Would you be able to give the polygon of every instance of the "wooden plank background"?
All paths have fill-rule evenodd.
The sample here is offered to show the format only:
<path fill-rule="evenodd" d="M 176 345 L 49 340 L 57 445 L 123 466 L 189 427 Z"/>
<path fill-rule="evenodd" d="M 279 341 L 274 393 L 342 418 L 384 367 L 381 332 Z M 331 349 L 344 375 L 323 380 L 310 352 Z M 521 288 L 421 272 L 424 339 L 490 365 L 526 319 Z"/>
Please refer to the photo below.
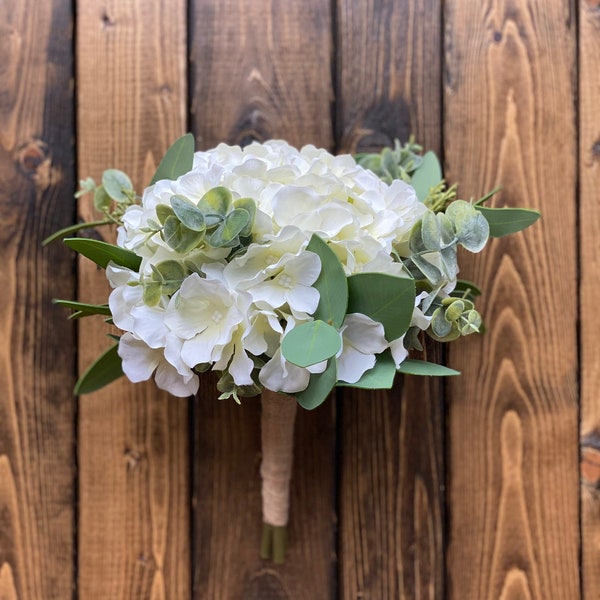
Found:
<path fill-rule="evenodd" d="M 308 0 L 304 2 L 209 0 L 50 0 L 0 0 L 0 275 L 2 279 L 0 381 L 0 599 L 373 599 L 483 599 L 596 600 L 600 595 L 600 355 L 598 342 L 600 135 L 599 110 L 600 10 L 597 1 L 469 0 Z M 413 132 L 426 147 L 440 152 L 450 179 L 460 181 L 463 196 L 477 195 L 502 182 L 497 204 L 536 206 L 544 219 L 528 232 L 492 242 L 481 257 L 465 257 L 463 274 L 483 283 L 482 309 L 489 331 L 451 345 L 447 360 L 464 374 L 448 383 L 408 377 L 388 393 L 339 392 L 317 411 L 298 413 L 288 561 L 280 567 L 260 559 L 259 406 L 255 399 L 238 406 L 215 401 L 214 381 L 206 377 L 196 400 L 174 399 L 148 385 L 117 384 L 77 400 L 70 393 L 77 372 L 106 345 L 103 328 L 89 320 L 75 328 L 49 300 L 55 296 L 97 300 L 107 293 L 103 276 L 57 244 L 41 249 L 42 238 L 76 219 L 75 181 L 113 166 L 126 170 L 141 189 L 169 143 L 186 130 L 194 131 L 198 148 L 279 137 L 298 145 L 313 143 L 337 152 L 377 149 Z M 78 216 L 89 217 L 89 208 L 81 202 Z M 111 231 L 89 232 L 110 240 Z"/>

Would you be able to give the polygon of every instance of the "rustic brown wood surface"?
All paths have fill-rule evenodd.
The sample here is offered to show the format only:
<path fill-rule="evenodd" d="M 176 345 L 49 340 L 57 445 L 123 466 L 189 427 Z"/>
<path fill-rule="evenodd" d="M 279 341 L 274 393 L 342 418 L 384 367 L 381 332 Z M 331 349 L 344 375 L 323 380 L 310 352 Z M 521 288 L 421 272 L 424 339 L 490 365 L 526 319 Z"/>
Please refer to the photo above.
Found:
<path fill-rule="evenodd" d="M 600 281 L 598 192 L 600 151 L 599 96 L 600 14 L 598 1 L 466 0 L 354 0 L 290 2 L 215 0 L 4 1 L 0 5 L 0 277 L 2 282 L 0 366 L 0 600 L 124 599 L 311 599 L 596 600 L 600 595 L 600 401 L 600 357 L 596 300 Z M 84 261 L 78 267 L 61 243 L 41 248 L 43 237 L 74 220 L 75 156 L 78 176 L 98 178 L 106 167 L 128 171 L 140 192 L 170 142 L 190 128 L 200 148 L 279 137 L 298 145 L 310 142 L 339 152 L 378 149 L 412 133 L 427 148 L 441 152 L 450 180 L 458 180 L 466 198 L 504 184 L 495 204 L 540 207 L 543 220 L 523 234 L 492 242 L 482 256 L 464 258 L 461 276 L 477 281 L 486 291 L 479 304 L 489 331 L 450 346 L 450 363 L 464 374 L 446 383 L 405 377 L 390 393 L 344 391 L 315 411 L 298 413 L 287 562 L 280 567 L 260 559 L 260 410 L 258 398 L 236 404 L 216 401 L 214 379 L 205 376 L 196 401 L 174 399 L 148 385 L 121 382 L 81 399 L 78 408 L 71 395 L 77 360 L 83 369 L 109 344 L 102 319 L 82 321 L 77 330 L 49 300 L 62 297 L 102 302 L 109 290 L 103 273 Z M 86 235 L 111 240 L 114 232 L 94 229 Z M 90 218 L 89 202 L 81 201 L 80 216 Z"/>
<path fill-rule="evenodd" d="M 0 306 L 0 578 L 0 599 L 58 600 L 70 597 L 74 579 L 74 497 L 75 459 L 74 428 L 75 401 L 71 393 L 75 367 L 74 328 L 65 318 L 64 311 L 49 304 L 52 297 L 70 297 L 74 294 L 73 259 L 60 245 L 42 249 L 41 241 L 55 229 L 71 224 L 73 209 L 72 191 L 74 169 L 73 114 L 62 109 L 72 103 L 72 23 L 69 3 L 61 0 L 48 1 L 33 11 L 31 2 L 7 1 L 0 3 L 0 279 L 2 287 Z"/>
<path fill-rule="evenodd" d="M 600 288 L 600 211 L 599 207 L 600 173 L 600 113 L 597 106 L 600 95 L 600 74 L 597 69 L 600 58 L 600 7 L 597 1 L 580 2 L 579 25 L 579 139 L 580 215 L 581 335 L 581 429 L 581 488 L 582 578 L 582 590 L 585 598 L 600 598 L 600 363 L 600 344 L 597 338 L 600 327 L 600 314 L 598 310 L 598 292 Z"/>
<path fill-rule="evenodd" d="M 261 524 L 260 476 L 260 402 L 257 398 L 246 399 L 241 407 L 229 402 L 218 403 L 214 380 L 203 378 L 194 413 L 196 432 L 194 498 L 194 599 L 242 598 L 257 599 L 268 598 L 311 599 L 329 597 L 334 585 L 334 406 L 332 401 L 314 412 L 299 411 L 296 427 L 296 450 L 291 497 L 290 546 L 285 565 L 277 566 L 261 560 L 258 554 Z M 308 143 L 331 149 L 333 136 L 330 109 L 333 92 L 330 67 L 332 45 L 329 1 L 311 0 L 301 4 L 258 1 L 243 5 L 229 0 L 217 3 L 199 0 L 192 3 L 191 76 L 192 128 L 202 149 L 223 142 L 243 144 L 280 137 L 298 146 Z"/>
<path fill-rule="evenodd" d="M 389 392 L 369 393 L 347 389 L 343 391 L 341 419 L 340 542 L 340 585 L 342 598 L 444 598 L 443 514 L 443 407 L 440 380 L 410 377 Z M 338 116 L 337 125 L 342 151 L 351 152 L 370 150 L 392 145 L 397 138 L 405 142 L 412 132 L 428 148 L 439 152 L 441 145 L 441 12 L 436 2 L 346 1 L 338 2 L 337 77 Z"/>
<path fill-rule="evenodd" d="M 153 384 L 134 386 L 123 379 L 99 392 L 81 398 L 79 414 L 79 514 L 78 583 L 80 596 L 87 599 L 186 598 L 190 593 L 188 402 L 157 391 Z M 81 177 L 93 176 L 99 182 L 102 171 L 110 165 L 126 171 L 139 191 L 148 183 L 168 145 L 186 130 L 185 21 L 185 2 L 166 1 L 151 3 L 140 0 L 124 2 L 79 1 L 77 9 L 78 171 Z M 79 328 L 80 367 L 85 367 L 110 345 L 103 322 L 87 319 Z M 82 261 L 79 273 L 80 298 L 97 303 L 107 296 L 107 285 L 104 275 L 88 262 Z M 87 234 L 112 241 L 112 233 L 105 228 Z M 89 201 L 81 203 L 83 217 L 92 218 Z"/>
<path fill-rule="evenodd" d="M 449 411 L 449 518 L 448 589 L 450 598 L 505 598 L 574 599 L 579 597 L 578 553 L 578 475 L 577 332 L 576 191 L 575 70 L 575 6 L 558 0 L 539 3 L 521 1 L 474 3 L 461 0 L 446 3 L 445 154 L 450 178 L 462 182 L 462 196 L 477 196 L 501 183 L 504 187 L 495 204 L 541 207 L 543 220 L 526 233 L 493 242 L 482 257 L 466 260 L 462 275 L 480 282 L 486 292 L 480 304 L 488 327 L 485 336 L 473 336 L 450 347 L 451 365 L 464 373 L 450 382 Z"/>

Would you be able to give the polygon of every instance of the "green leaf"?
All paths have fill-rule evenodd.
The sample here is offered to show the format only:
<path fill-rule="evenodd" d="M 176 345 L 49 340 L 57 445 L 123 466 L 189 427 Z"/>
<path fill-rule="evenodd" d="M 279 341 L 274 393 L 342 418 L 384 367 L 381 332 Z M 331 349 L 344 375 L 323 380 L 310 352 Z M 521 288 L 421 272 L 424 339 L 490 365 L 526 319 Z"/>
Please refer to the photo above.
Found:
<path fill-rule="evenodd" d="M 109 210 L 112 202 L 111 197 L 108 195 L 104 186 L 100 185 L 95 189 L 94 194 L 94 207 L 100 212 L 104 212 Z"/>
<path fill-rule="evenodd" d="M 247 224 L 238 236 L 242 237 L 247 237 L 251 235 L 255 219 L 257 207 L 256 206 L 256 202 L 251 198 L 241 198 L 234 201 L 234 208 L 242 208 L 246 210 L 249 214 L 249 220 Z"/>
<path fill-rule="evenodd" d="M 186 198 L 175 194 L 170 200 L 171 205 L 175 214 L 182 223 L 188 228 L 194 231 L 203 232 L 206 228 L 205 220 L 203 212 L 194 204 Z"/>
<path fill-rule="evenodd" d="M 237 244 L 238 237 L 250 221 L 250 216 L 247 210 L 243 208 L 237 208 L 226 215 L 222 222 L 212 234 L 208 241 L 214 247 L 225 247 Z"/>
<path fill-rule="evenodd" d="M 204 236 L 202 232 L 193 231 L 187 227 L 175 216 L 170 216 L 166 218 L 163 228 L 163 235 L 166 243 L 175 251 L 181 254 L 185 254 L 189 252 L 201 242 Z"/>
<path fill-rule="evenodd" d="M 390 342 L 402 336 L 408 330 L 414 309 L 415 293 L 415 283 L 413 279 L 378 273 L 360 273 L 348 277 L 349 296 L 348 313 L 361 313 L 382 324 L 384 328 L 386 339 Z"/>
<path fill-rule="evenodd" d="M 337 376 L 336 360 L 330 358 L 326 369 L 322 373 L 316 374 L 311 374 L 309 383 L 306 389 L 298 393 L 294 394 L 299 404 L 304 408 L 308 410 L 312 410 L 320 405 L 324 402 L 335 385 Z"/>
<path fill-rule="evenodd" d="M 439 251 L 441 248 L 441 235 L 440 224 L 434 212 L 432 211 L 428 211 L 423 215 L 421 223 L 421 236 L 422 242 L 426 249 L 430 251 Z"/>
<path fill-rule="evenodd" d="M 376 366 L 365 372 L 358 382 L 354 383 L 347 383 L 342 381 L 338 381 L 337 385 L 343 387 L 351 387 L 363 389 L 389 389 L 393 386 L 394 378 L 396 374 L 396 366 L 390 352 L 387 351 L 377 356 Z"/>
<path fill-rule="evenodd" d="M 160 180 L 175 180 L 180 176 L 188 172 L 192 169 L 195 143 L 193 135 L 188 133 L 176 140 L 167 151 L 160 163 L 150 183 L 152 185 Z"/>
<path fill-rule="evenodd" d="M 472 300 L 476 297 L 481 295 L 481 289 L 472 282 L 466 280 L 462 280 L 458 279 L 456 283 L 455 289 L 451 293 L 452 296 L 462 297 L 466 293 L 465 299 Z"/>
<path fill-rule="evenodd" d="M 123 375 L 121 359 L 118 354 L 118 343 L 106 351 L 88 368 L 78 381 L 74 389 L 74 394 L 79 395 L 86 394 L 98 390 Z"/>
<path fill-rule="evenodd" d="M 72 249 L 93 261 L 102 268 L 106 268 L 109 262 L 111 261 L 118 265 L 135 271 L 139 271 L 142 259 L 135 253 L 123 248 L 98 240 L 83 238 L 65 238 L 64 243 Z"/>
<path fill-rule="evenodd" d="M 398 371 L 399 373 L 423 376 L 451 376 L 460 375 L 460 372 L 449 368 L 442 365 L 425 361 L 414 359 L 407 359 L 400 364 Z"/>
<path fill-rule="evenodd" d="M 102 185 L 107 195 L 114 200 L 118 202 L 125 202 L 130 198 L 126 192 L 133 192 L 133 186 L 128 176 L 122 171 L 115 169 L 109 169 L 104 172 L 102 178 Z"/>
<path fill-rule="evenodd" d="M 171 294 L 178 290 L 186 274 L 182 264 L 174 260 L 167 260 L 151 266 L 157 280 L 163 287 L 163 292 L 167 294 Z"/>
<path fill-rule="evenodd" d="M 338 258 L 325 241 L 314 233 L 306 249 L 318 255 L 321 261 L 321 271 L 313 287 L 317 289 L 320 295 L 319 303 L 313 317 L 322 320 L 339 328 L 344 320 L 348 303 L 348 284 L 343 268 Z"/>
<path fill-rule="evenodd" d="M 174 210 L 169 206 L 165 204 L 158 204 L 155 208 L 156 213 L 159 221 L 161 225 L 165 225 L 164 224 L 168 217 L 175 216 Z"/>
<path fill-rule="evenodd" d="M 341 347 L 341 335 L 335 328 L 320 320 L 316 320 L 296 326 L 286 334 L 282 341 L 281 351 L 286 360 L 301 367 L 307 367 L 321 362 L 336 355 Z"/>
<path fill-rule="evenodd" d="M 468 250 L 475 253 L 481 251 L 487 242 L 489 235 L 489 226 L 486 220 L 480 212 L 471 204 L 463 200 L 454 200 L 447 208 L 445 214 L 453 225 L 459 243 Z"/>
<path fill-rule="evenodd" d="M 59 299 L 53 299 L 51 303 L 68 308 L 76 312 L 69 318 L 76 318 L 93 315 L 100 315 L 111 316 L 111 312 L 107 304 L 98 305 Z"/>
<path fill-rule="evenodd" d="M 417 254 L 410 257 L 410 258 L 414 264 L 433 286 L 439 285 L 443 279 L 442 274 L 438 267 L 432 264 L 426 259 L 425 255 L 419 255 Z M 435 256 L 437 256 L 436 252 Z"/>
<path fill-rule="evenodd" d="M 419 200 L 423 202 L 427 196 L 430 188 L 438 184 L 442 179 L 442 170 L 438 159 L 434 152 L 429 151 L 423 157 L 421 163 L 412 176 L 411 183 L 415 190 Z"/>
<path fill-rule="evenodd" d="M 488 222 L 490 231 L 489 235 L 492 237 L 501 237 L 521 231 L 535 223 L 541 216 L 539 211 L 531 209 L 517 208 L 491 208 L 480 206 L 473 207 L 482 214 Z"/>
<path fill-rule="evenodd" d="M 42 242 L 42 246 L 45 246 L 52 242 L 56 240 L 64 237 L 67 235 L 75 233 L 83 229 L 106 225 L 114 222 L 110 220 L 100 220 L 102 221 L 83 222 L 63 228 L 55 232 L 46 238 Z"/>
<path fill-rule="evenodd" d="M 228 212 L 232 202 L 232 194 L 227 188 L 220 186 L 211 189 L 202 197 L 198 204 L 199 209 L 206 215 L 212 215 L 224 217 Z M 207 219 L 207 226 L 211 226 L 211 222 Z"/>
<path fill-rule="evenodd" d="M 154 281 L 149 281 L 144 283 L 143 294 L 143 300 L 144 304 L 150 307 L 156 306 L 160 302 L 162 295 L 162 284 L 158 282 Z"/>

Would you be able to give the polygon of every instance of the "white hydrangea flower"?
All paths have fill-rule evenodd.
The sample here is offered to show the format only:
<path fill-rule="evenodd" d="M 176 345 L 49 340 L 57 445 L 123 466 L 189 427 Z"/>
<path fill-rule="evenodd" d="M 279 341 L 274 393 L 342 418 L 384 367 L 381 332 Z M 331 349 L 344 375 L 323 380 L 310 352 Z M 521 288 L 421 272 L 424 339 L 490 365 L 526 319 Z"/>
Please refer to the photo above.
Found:
<path fill-rule="evenodd" d="M 246 307 L 249 303 L 247 295 L 233 292 L 217 279 L 203 279 L 196 272 L 185 279 L 180 288 L 172 297 L 166 310 L 165 322 L 169 329 L 183 339 L 181 354 L 183 362 L 192 368 L 198 364 L 227 360 L 232 357 L 233 349 L 230 344 L 237 328 L 241 326 L 246 318 Z"/>
<path fill-rule="evenodd" d="M 120 338 L 118 353 L 122 360 L 123 371 L 130 381 L 135 382 L 147 381 L 155 372 L 155 381 L 159 388 L 179 397 L 186 397 L 196 393 L 199 386 L 199 378 L 191 369 L 187 368 L 178 361 L 178 366 L 174 366 L 167 358 L 163 349 L 151 348 L 143 341 L 137 338 L 133 334 L 128 332 Z M 178 358 L 178 353 L 174 352 L 175 357 Z"/>
<path fill-rule="evenodd" d="M 347 383 L 355 383 L 360 380 L 364 373 L 375 366 L 376 356 L 385 350 L 389 345 L 385 337 L 384 329 L 381 323 L 377 322 L 365 315 L 358 313 L 351 313 L 346 316 L 340 330 L 342 337 L 342 347 L 337 358 L 337 378 Z"/>
<path fill-rule="evenodd" d="M 313 233 L 325 240 L 338 257 L 346 274 L 374 272 L 405 276 L 403 266 L 391 254 L 404 251 L 412 227 L 426 211 L 410 186 L 398 181 L 388 186 L 375 174 L 357 165 L 351 156 L 336 156 L 310 145 L 298 150 L 280 140 L 240 148 L 221 144 L 214 149 L 195 153 L 191 170 L 174 181 L 159 181 L 145 190 L 140 204 L 127 208 L 118 231 L 118 245 L 135 252 L 142 260 L 139 274 L 113 265 L 107 271 L 113 290 L 108 300 L 115 324 L 125 332 L 119 349 L 128 375 L 140 381 L 154 373 L 159 385 L 180 395 L 197 386 L 196 365 L 210 365 L 214 370 L 228 371 L 237 387 L 255 385 L 257 365 L 266 360 L 258 375 L 260 383 L 269 389 L 293 394 L 306 388 L 311 374 L 325 370 L 326 362 L 304 369 L 287 362 L 280 351 L 281 339 L 295 324 L 311 320 L 319 302 L 319 293 L 313 286 L 321 271 L 320 257 L 306 249 Z M 233 201 L 250 197 L 257 206 L 250 237 L 245 239 L 242 249 L 234 243 L 214 247 L 201 238 L 197 244 L 178 253 L 168 244 L 160 230 L 175 194 L 197 204 L 207 192 L 220 185 L 231 192 Z M 385 340 L 382 326 L 363 315 L 348 315 L 341 329 L 343 344 L 338 360 L 338 378 L 352 384 L 375 364 L 376 356 L 389 346 L 398 364 L 404 352 L 397 340 L 390 346 Z M 144 285 L 161 285 L 157 269 L 169 260 L 181 265 L 183 281 L 178 289 L 165 288 L 156 306 L 144 305 Z M 420 327 L 428 320 L 416 304 L 412 321 Z"/>

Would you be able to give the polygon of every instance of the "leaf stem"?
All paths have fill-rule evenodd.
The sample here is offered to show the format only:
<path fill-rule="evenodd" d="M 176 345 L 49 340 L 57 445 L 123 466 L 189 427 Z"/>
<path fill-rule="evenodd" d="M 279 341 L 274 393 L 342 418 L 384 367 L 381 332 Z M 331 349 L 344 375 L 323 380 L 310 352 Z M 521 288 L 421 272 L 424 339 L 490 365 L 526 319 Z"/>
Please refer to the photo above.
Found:
<path fill-rule="evenodd" d="M 90 228 L 98 226 L 107 225 L 114 222 L 111 220 L 103 220 L 99 221 L 83 222 L 59 230 L 54 233 L 42 241 L 42 246 L 45 246 L 54 241 L 67 235 L 78 231 L 86 228 Z"/>
<path fill-rule="evenodd" d="M 275 564 L 283 564 L 285 561 L 285 556 L 287 548 L 287 526 L 274 526 L 267 523 L 263 523 L 260 552 L 261 558 L 268 560 L 272 559 Z"/>

